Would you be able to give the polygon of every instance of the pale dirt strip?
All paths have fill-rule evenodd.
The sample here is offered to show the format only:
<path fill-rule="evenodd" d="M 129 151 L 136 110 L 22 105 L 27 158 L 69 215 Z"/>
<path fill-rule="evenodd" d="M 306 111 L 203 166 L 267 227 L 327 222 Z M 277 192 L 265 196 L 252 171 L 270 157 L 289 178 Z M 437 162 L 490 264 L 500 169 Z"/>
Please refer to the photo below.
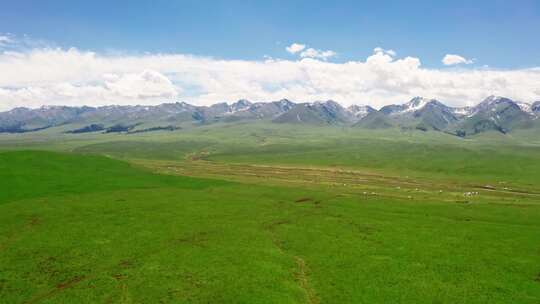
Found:
<path fill-rule="evenodd" d="M 321 167 L 307 167 L 220 163 L 199 159 L 195 160 L 175 161 L 129 159 L 131 163 L 144 167 L 158 173 L 166 174 L 216 178 L 247 183 L 287 186 L 322 186 L 352 190 L 368 195 L 380 194 L 405 199 L 417 199 L 422 196 L 432 197 L 436 194 L 439 199 L 452 201 L 459 200 L 467 201 L 478 195 L 507 199 L 522 199 L 540 202 L 540 192 L 532 192 L 527 190 L 511 188 L 507 185 L 496 187 L 478 184 L 436 181 L 397 176 L 384 175 L 367 171 Z"/>

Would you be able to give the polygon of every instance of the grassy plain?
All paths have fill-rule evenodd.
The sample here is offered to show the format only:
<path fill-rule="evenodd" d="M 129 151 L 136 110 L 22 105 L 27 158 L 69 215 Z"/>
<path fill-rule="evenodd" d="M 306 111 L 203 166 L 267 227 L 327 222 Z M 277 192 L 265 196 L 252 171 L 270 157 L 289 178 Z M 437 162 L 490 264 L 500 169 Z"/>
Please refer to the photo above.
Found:
<path fill-rule="evenodd" d="M 199 127 L 185 130 L 128 135 L 93 134 L 71 135 L 44 131 L 38 133 L 0 136 L 0 201 L 0 303 L 499 303 L 540 303 L 540 144 L 531 133 L 507 135 L 490 134 L 464 139 L 434 132 L 370 131 L 333 127 L 302 127 L 242 123 Z"/>

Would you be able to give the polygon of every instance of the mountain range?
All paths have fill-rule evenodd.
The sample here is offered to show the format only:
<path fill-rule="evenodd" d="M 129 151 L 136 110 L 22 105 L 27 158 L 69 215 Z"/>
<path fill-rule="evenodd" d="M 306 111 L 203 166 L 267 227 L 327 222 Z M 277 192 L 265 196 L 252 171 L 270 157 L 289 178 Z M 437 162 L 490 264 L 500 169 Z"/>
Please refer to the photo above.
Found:
<path fill-rule="evenodd" d="M 459 136 L 466 136 L 488 131 L 507 133 L 516 129 L 529 128 L 540 124 L 540 100 L 531 104 L 514 101 L 505 97 L 491 96 L 472 107 L 450 107 L 437 100 L 420 97 L 416 97 L 403 104 L 385 106 L 378 110 L 368 106 L 353 105 L 346 108 L 332 100 L 307 103 L 297 103 L 284 99 L 278 101 L 253 103 L 244 99 L 231 104 L 219 103 L 209 106 L 195 106 L 184 102 L 166 103 L 154 106 L 109 106 L 95 107 L 45 106 L 35 109 L 21 107 L 0 113 L 0 133 L 20 133 L 37 131 L 64 125 L 68 133 L 108 132 L 140 132 L 164 130 L 175 130 L 186 126 L 254 120 L 263 120 L 274 123 L 318 125 L 339 125 L 370 129 L 393 128 L 440 131 Z"/>

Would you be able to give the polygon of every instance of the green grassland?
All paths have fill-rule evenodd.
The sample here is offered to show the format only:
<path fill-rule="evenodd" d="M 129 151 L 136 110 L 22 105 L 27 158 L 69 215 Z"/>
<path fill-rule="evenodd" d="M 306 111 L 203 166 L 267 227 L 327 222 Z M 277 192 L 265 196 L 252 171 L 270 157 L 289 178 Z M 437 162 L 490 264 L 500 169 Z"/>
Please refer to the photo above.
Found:
<path fill-rule="evenodd" d="M 58 129 L 0 137 L 0 303 L 540 303 L 540 137 L 530 132 L 502 135 L 493 133 L 465 139 L 434 132 L 387 130 L 235 123 L 138 134 L 61 134 Z"/>

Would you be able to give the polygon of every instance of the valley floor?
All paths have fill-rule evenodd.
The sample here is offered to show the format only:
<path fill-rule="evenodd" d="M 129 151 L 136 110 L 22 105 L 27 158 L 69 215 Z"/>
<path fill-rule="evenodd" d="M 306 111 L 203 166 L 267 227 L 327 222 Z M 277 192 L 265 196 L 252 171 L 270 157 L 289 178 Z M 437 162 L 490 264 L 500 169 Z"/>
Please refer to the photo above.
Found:
<path fill-rule="evenodd" d="M 540 147 L 527 137 L 502 138 L 495 136 L 463 140 L 432 133 L 357 133 L 336 129 L 291 129 L 262 125 L 247 129 L 243 125 L 138 135 L 49 135 L 0 136 L 0 225 L 0 302 L 7 303 L 540 303 Z"/>

